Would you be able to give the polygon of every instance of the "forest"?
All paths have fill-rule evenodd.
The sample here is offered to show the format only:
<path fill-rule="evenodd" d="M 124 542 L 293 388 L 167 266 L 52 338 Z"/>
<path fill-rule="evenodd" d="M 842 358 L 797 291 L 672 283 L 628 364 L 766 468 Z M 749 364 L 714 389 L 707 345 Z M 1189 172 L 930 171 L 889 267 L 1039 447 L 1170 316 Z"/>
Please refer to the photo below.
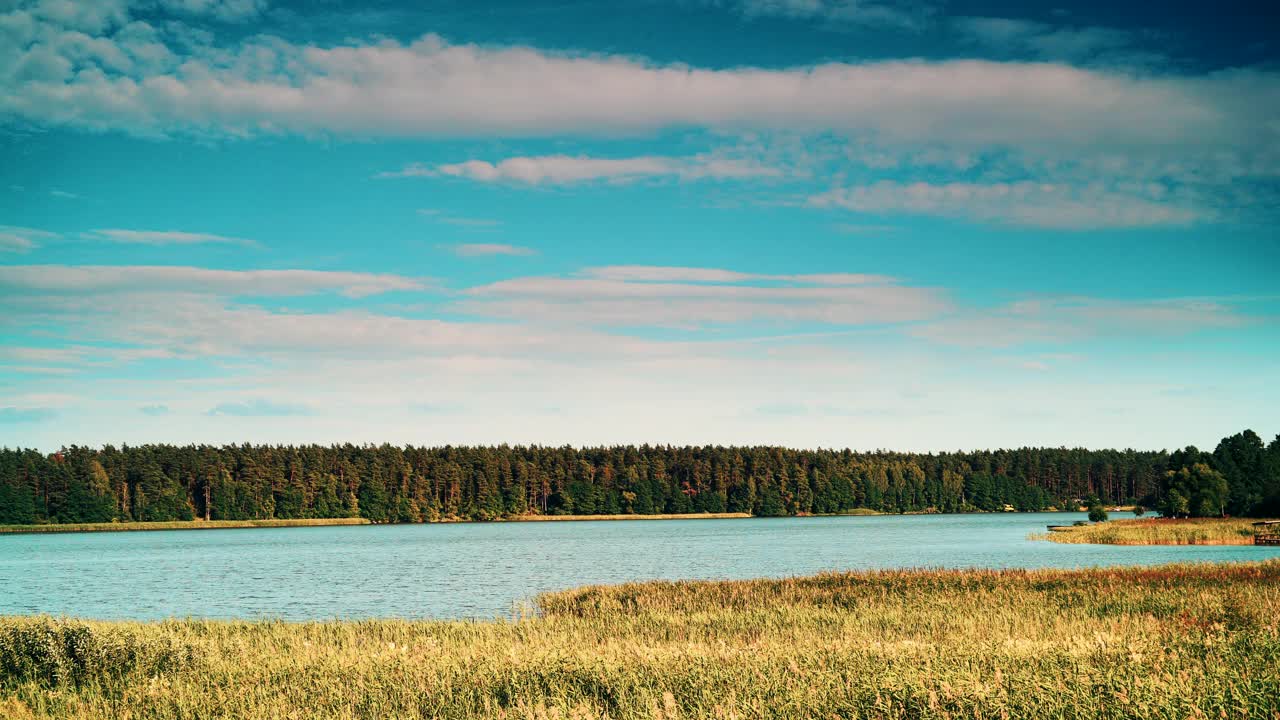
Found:
<path fill-rule="evenodd" d="M 862 508 L 891 513 L 919 512 L 1030 511 L 1076 506 L 1091 496 L 1109 504 L 1141 504 L 1174 516 L 1280 516 L 1280 436 L 1267 444 L 1251 430 L 1223 439 L 1212 453 L 1191 447 L 1173 452 L 1052 448 L 930 453 L 748 447 L 625 446 L 589 448 L 525 446 L 461 447 L 202 445 L 154 445 L 93 448 L 70 446 L 48 455 L 31 449 L 0 449 L 0 524 L 362 517 L 380 523 L 492 520 L 521 515 L 634 514 L 745 512 L 760 516 L 836 514 Z"/>

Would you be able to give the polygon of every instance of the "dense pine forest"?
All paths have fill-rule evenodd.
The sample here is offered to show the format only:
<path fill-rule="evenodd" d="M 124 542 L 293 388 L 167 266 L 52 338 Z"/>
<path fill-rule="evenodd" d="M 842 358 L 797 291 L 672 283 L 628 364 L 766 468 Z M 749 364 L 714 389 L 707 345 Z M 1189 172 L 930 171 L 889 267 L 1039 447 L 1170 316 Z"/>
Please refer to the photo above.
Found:
<path fill-rule="evenodd" d="M 887 512 L 1031 511 L 1071 506 L 1093 496 L 1107 503 L 1143 504 L 1176 515 L 1256 515 L 1280 513 L 1280 436 L 1267 445 L 1253 431 L 1224 439 L 1211 454 L 1192 447 L 1172 452 L 1044 448 L 928 454 L 839 450 L 796 450 L 777 447 L 552 447 L 223 446 L 68 447 L 50 455 L 33 450 L 0 450 L 0 524 L 141 521 L 363 517 L 375 522 L 423 522 L 461 519 L 486 520 L 529 514 L 629 514 L 740 512 L 769 516 L 842 513 L 861 508 Z"/>

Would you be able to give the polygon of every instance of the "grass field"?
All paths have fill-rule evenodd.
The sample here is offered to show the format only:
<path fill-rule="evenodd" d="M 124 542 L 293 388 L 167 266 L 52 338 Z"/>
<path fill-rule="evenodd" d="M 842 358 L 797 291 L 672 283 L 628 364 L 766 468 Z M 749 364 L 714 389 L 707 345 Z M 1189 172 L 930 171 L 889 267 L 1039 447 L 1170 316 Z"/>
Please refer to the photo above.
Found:
<path fill-rule="evenodd" d="M 1069 544 L 1162 545 L 1252 545 L 1254 536 L 1253 519 L 1230 519 L 1208 518 L 1184 519 L 1147 518 L 1143 519 L 1126 519 L 1073 527 L 1043 534 L 1035 534 L 1033 538 Z"/>
<path fill-rule="evenodd" d="M 319 526 L 342 525 L 360 525 L 369 524 L 368 520 L 361 518 L 326 518 L 316 519 L 245 520 L 241 521 L 234 520 L 141 522 L 23 525 L 0 525 L 0 534 L 121 531 L 190 530 Z"/>
<path fill-rule="evenodd" d="M 535 614 L 492 622 L 359 621 L 306 623 L 170 621 L 156 624 L 23 618 L 0 618 L 0 718 L 36 718 L 538 718 L 1249 718 L 1275 720 L 1280 712 L 1280 560 L 1260 563 L 1072 571 L 889 571 L 758 581 L 655 583 L 586 588 L 540 597 Z"/>

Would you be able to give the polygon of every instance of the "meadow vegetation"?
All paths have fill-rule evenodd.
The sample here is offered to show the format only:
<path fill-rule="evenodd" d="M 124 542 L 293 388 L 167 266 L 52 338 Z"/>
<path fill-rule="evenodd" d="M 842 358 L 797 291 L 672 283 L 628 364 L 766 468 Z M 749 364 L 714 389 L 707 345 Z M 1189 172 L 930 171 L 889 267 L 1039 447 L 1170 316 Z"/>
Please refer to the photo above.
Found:
<path fill-rule="evenodd" d="M 1223 518 L 1143 518 L 1119 520 L 1096 524 L 1067 527 L 1044 534 L 1035 534 L 1032 538 L 1071 544 L 1156 545 L 1253 545 L 1254 529 L 1252 519 Z"/>
<path fill-rule="evenodd" d="M 1082 570 L 878 571 L 778 580 L 646 583 L 584 588 L 541 596 L 530 610 L 492 622 L 372 621 L 289 623 L 262 621 L 89 622 L 46 618 L 0 618 L 0 715 L 9 718 L 766 718 L 1276 718 L 1280 710 L 1280 559 L 1260 563 Z"/>

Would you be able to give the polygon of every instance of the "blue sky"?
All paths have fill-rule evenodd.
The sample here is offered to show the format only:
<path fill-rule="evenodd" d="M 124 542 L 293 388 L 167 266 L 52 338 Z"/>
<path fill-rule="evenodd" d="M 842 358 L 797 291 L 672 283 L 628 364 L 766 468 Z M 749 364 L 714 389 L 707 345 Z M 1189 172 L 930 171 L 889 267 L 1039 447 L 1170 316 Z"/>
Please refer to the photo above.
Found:
<path fill-rule="evenodd" d="M 1117 3 L 1056 4 L 799 0 L 634 0 L 630 2 L 282 2 L 274 0 L 0 0 L 0 444 L 41 447 L 128 442 L 717 443 L 932 450 L 1028 445 L 1162 448 L 1205 445 L 1247 426 L 1267 436 L 1280 430 L 1280 243 L 1274 230 L 1280 199 L 1280 75 L 1272 21 L 1249 4 L 1175 4 L 1154 15 Z"/>

